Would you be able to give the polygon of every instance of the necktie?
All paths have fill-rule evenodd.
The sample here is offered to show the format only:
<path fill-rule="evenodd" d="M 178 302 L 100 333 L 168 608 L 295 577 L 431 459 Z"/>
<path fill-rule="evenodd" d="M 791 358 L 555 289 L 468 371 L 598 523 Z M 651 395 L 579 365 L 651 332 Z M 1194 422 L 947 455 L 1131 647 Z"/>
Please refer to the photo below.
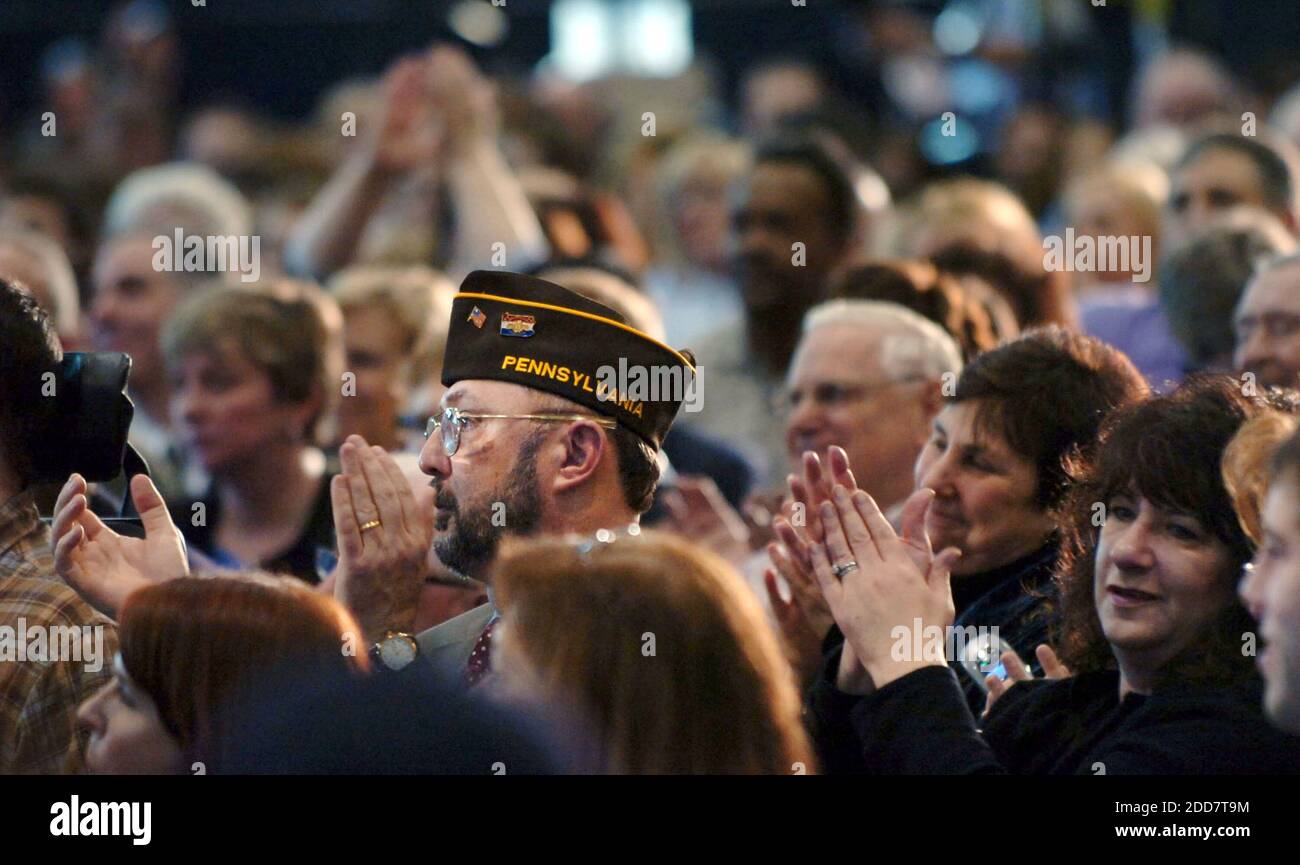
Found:
<path fill-rule="evenodd" d="M 467 662 L 466 673 L 467 685 L 474 686 L 491 671 L 491 637 L 498 619 L 494 618 L 485 628 L 476 641 Z"/>

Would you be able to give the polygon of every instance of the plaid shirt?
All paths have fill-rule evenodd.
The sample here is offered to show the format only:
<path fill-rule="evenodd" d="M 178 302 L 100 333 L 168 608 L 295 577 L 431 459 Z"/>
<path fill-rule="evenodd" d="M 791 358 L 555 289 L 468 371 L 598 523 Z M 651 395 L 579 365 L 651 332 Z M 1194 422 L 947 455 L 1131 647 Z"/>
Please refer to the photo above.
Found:
<path fill-rule="evenodd" d="M 54 573 L 49 529 L 40 522 L 31 494 L 23 493 L 0 505 L 0 774 L 76 772 L 82 770 L 87 735 L 77 729 L 76 715 L 79 704 L 112 679 L 112 659 L 118 648 L 116 625 L 91 607 Z M 87 633 L 84 626 L 102 627 L 102 653 L 97 659 L 64 657 L 72 641 L 58 638 L 59 634 Z M 45 636 L 45 647 L 33 642 L 42 630 Z M 96 645 L 93 639 L 85 646 L 93 651 Z"/>

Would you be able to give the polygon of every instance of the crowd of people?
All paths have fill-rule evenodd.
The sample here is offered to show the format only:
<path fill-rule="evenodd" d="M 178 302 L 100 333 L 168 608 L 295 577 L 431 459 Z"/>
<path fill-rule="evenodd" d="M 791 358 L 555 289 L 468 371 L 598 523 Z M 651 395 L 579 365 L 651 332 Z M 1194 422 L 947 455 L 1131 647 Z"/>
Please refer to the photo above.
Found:
<path fill-rule="evenodd" d="M 396 59 L 379 79 L 341 81 L 307 123 L 273 122 L 241 107 L 177 104 L 175 35 L 149 4 L 128 3 L 97 54 L 63 62 L 45 84 L 62 133 L 18 139 L 0 179 L 0 773 L 261 773 L 1300 774 L 1300 89 L 1265 94 L 1198 49 L 1154 51 L 1135 80 L 1129 121 L 1043 117 L 1050 107 L 1026 103 L 1007 121 L 1004 146 L 1026 149 L 980 173 L 930 172 L 890 134 L 855 127 L 853 103 L 805 61 L 760 62 L 746 76 L 733 122 L 681 109 L 647 135 L 619 86 L 493 77 L 449 43 Z M 74 423 L 50 389 L 70 352 L 122 352 L 131 358 L 129 448 L 148 468 L 111 480 L 43 476 L 54 427 Z M 1034 128 L 1053 140 L 1036 151 L 1022 140 Z"/>

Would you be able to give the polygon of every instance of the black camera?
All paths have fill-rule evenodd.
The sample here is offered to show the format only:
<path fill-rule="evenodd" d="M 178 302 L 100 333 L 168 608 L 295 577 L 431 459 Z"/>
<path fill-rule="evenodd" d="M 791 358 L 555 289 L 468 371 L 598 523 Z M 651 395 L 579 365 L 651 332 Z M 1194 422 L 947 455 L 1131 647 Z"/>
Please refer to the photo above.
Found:
<path fill-rule="evenodd" d="M 121 353 L 101 352 L 68 352 L 50 383 L 55 406 L 51 414 L 51 423 L 36 455 L 37 483 L 63 483 L 72 472 L 80 473 L 90 482 L 110 481 L 122 473 L 124 449 L 135 409 L 125 390 L 131 366 L 130 356 Z"/>
<path fill-rule="evenodd" d="M 127 442 L 135 407 L 125 392 L 131 366 L 131 357 L 119 352 L 68 352 L 48 383 L 55 404 L 49 415 L 50 422 L 35 455 L 36 483 L 64 483 L 73 472 L 83 475 L 89 483 L 114 480 L 125 472 L 128 477 L 149 471 L 145 461 Z M 120 533 L 138 536 L 143 532 L 131 503 L 128 482 L 120 516 L 104 520 Z"/>

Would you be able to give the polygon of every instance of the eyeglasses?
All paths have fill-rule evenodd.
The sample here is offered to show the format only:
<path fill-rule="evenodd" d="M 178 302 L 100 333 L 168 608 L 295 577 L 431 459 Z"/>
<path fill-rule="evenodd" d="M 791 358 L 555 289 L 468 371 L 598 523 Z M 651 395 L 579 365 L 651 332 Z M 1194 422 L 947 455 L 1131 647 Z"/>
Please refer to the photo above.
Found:
<path fill-rule="evenodd" d="M 1300 329 L 1300 316 L 1278 312 L 1268 312 L 1263 314 L 1244 316 L 1236 321 L 1234 325 L 1237 340 L 1239 344 L 1247 342 L 1257 331 L 1262 330 L 1269 340 L 1279 340 L 1291 337 Z"/>
<path fill-rule="evenodd" d="M 824 408 L 831 409 L 866 398 L 872 394 L 897 386 L 923 380 L 919 377 L 914 376 L 896 380 L 866 384 L 845 384 L 830 382 L 822 382 L 815 384 L 806 390 L 798 388 L 787 388 L 778 392 L 772 399 L 772 409 L 779 416 L 789 416 L 807 399 Z"/>
<path fill-rule="evenodd" d="M 462 430 L 467 422 L 482 419 L 522 419 L 543 422 L 557 422 L 590 421 L 606 429 L 614 429 L 618 423 L 612 419 L 583 414 L 511 414 L 467 412 L 454 407 L 446 407 L 442 412 L 440 417 L 435 415 L 429 418 L 425 426 L 424 435 L 426 439 L 440 431 L 443 448 L 447 456 L 452 456 L 458 451 Z"/>

